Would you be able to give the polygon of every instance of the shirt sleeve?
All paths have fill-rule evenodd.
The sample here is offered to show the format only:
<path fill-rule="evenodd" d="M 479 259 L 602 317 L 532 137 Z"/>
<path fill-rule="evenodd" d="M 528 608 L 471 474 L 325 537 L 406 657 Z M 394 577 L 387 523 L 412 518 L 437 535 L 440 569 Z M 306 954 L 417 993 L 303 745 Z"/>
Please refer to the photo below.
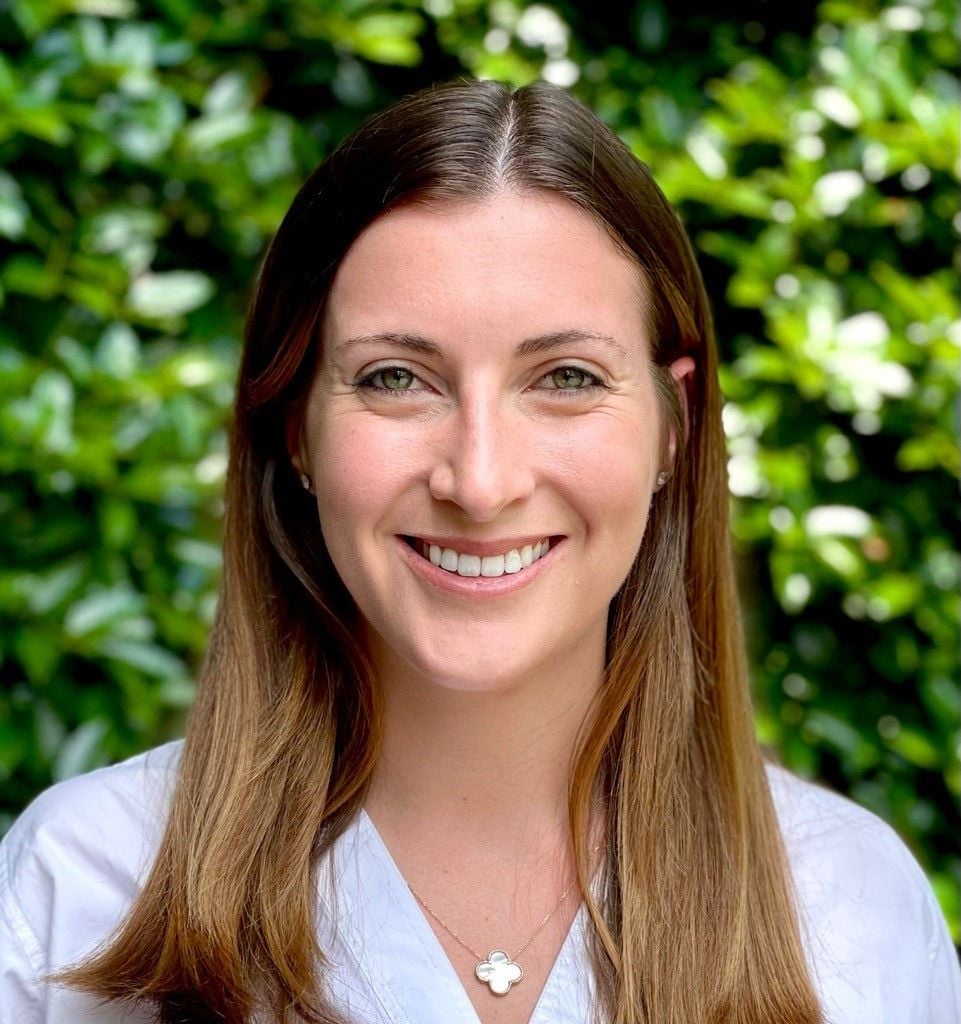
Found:
<path fill-rule="evenodd" d="M 43 957 L 39 943 L 27 924 L 12 889 L 10 873 L 10 861 L 15 835 L 8 835 L 0 845 L 0 1024 L 40 1024 L 44 1019 L 39 980 L 42 970 Z"/>
<path fill-rule="evenodd" d="M 928 1024 L 961 1024 L 961 963 L 950 936 L 945 918 L 929 885 L 925 882 L 925 916 L 929 921 L 930 936 L 927 952 L 931 968 L 928 977 Z"/>
<path fill-rule="evenodd" d="M 890 825 L 869 810 L 819 784 L 800 779 L 777 765 L 768 766 L 771 790 L 786 843 L 808 961 L 827 1024 L 961 1024 L 961 968 L 943 915 L 928 877 L 906 843 Z"/>
<path fill-rule="evenodd" d="M 150 1005 L 132 1009 L 119 1001 L 110 1003 L 72 987 L 46 980 L 49 975 L 82 961 L 107 940 L 125 914 L 154 857 L 165 816 L 170 769 L 179 748 L 174 743 L 118 764 L 56 783 L 37 796 L 20 814 L 0 843 L 0 1024 L 133 1024 L 155 1018 Z"/>

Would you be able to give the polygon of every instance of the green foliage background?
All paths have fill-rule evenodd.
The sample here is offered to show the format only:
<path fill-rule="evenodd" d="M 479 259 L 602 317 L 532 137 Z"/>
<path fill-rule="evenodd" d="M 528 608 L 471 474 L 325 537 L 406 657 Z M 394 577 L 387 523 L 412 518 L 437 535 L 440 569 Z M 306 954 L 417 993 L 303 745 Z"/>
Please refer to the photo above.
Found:
<path fill-rule="evenodd" d="M 133 753 L 179 732 L 216 600 L 225 437 L 243 317 L 261 256 L 306 173 L 365 115 L 430 82 L 464 73 L 522 84 L 540 76 L 572 89 L 646 161 L 689 227 L 713 301 L 722 355 L 733 508 L 760 736 L 792 768 L 848 794 L 892 823 L 923 863 L 959 938 L 959 739 L 956 379 L 961 326 L 952 252 L 959 227 L 958 50 L 949 0 L 889 4 L 835 0 L 778 11 L 760 0 L 739 5 L 529 3 L 524 0 L 231 0 L 11 0 L 0 12 L 0 689 L 0 832 L 33 795 L 52 781 Z"/>

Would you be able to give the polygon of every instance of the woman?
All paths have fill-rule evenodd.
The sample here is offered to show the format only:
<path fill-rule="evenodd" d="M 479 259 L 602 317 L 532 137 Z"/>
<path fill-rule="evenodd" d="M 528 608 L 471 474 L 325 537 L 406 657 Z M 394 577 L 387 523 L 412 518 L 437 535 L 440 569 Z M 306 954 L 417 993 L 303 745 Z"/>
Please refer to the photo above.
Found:
<path fill-rule="evenodd" d="M 729 549 L 725 457 L 710 310 L 684 230 L 646 170 L 595 117 L 557 88 L 457 80 L 406 98 L 364 124 L 305 182 L 266 258 L 247 328 L 228 471 L 223 592 L 186 740 L 52 788 L 27 810 L 4 843 L 3 1022 L 222 1021 L 535 1024 L 772 1024 L 958 1024 L 959 974 L 940 911 L 916 862 L 889 828 L 863 809 L 764 762 L 754 737 Z"/>

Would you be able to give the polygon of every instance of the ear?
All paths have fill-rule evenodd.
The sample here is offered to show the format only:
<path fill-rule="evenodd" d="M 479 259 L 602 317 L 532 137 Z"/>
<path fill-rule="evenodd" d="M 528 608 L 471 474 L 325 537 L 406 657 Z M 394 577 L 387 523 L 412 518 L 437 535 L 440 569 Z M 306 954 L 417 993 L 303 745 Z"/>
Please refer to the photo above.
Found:
<path fill-rule="evenodd" d="M 682 356 L 670 364 L 668 368 L 675 386 L 678 392 L 684 419 L 684 438 L 686 442 L 690 432 L 690 410 L 688 394 L 688 384 L 695 369 L 695 364 L 693 358 L 689 356 Z M 675 460 L 677 444 L 674 429 L 671 427 L 668 448 L 668 466 L 672 466 Z"/>
<path fill-rule="evenodd" d="M 288 413 L 285 423 L 285 446 L 291 463 L 298 476 L 306 472 L 303 441 L 302 435 L 303 413 L 301 409 L 293 409 Z"/>

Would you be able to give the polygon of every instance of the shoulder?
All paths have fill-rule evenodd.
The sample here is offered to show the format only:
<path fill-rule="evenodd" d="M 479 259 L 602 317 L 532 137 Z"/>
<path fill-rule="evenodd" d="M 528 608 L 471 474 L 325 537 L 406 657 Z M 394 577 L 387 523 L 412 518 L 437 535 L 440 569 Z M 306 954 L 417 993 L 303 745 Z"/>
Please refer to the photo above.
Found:
<path fill-rule="evenodd" d="M 957 1024 L 961 1018 L 961 973 L 942 912 L 922 868 L 900 836 L 879 816 L 821 785 L 800 778 L 778 765 L 767 764 L 767 774 L 792 873 L 807 950 L 828 1007 L 836 1013 L 839 1021 L 869 1020 L 880 1022 L 910 1020 L 925 1024 Z"/>
<path fill-rule="evenodd" d="M 842 888 L 852 896 L 885 896 L 885 901 L 904 901 L 912 905 L 927 893 L 929 885 L 919 864 L 905 843 L 890 825 L 877 815 L 848 798 L 832 791 L 824 785 L 803 779 L 778 765 L 768 764 L 766 770 L 774 804 L 793 870 L 803 876 L 814 876 L 826 890 Z"/>
<path fill-rule="evenodd" d="M 119 763 L 56 783 L 37 796 L 19 816 L 0 845 L 0 871 L 15 881 L 32 858 L 43 855 L 52 856 L 58 851 L 77 855 L 96 849 L 99 861 L 117 863 L 142 853 L 143 839 L 162 829 L 177 770 L 182 742 L 177 740 L 152 749 Z"/>
<path fill-rule="evenodd" d="M 839 866 L 847 859 L 881 847 L 884 852 L 880 866 L 898 872 L 911 874 L 920 869 L 909 850 L 894 830 L 880 817 L 848 798 L 832 791 L 823 784 L 803 779 L 777 764 L 769 763 L 765 767 L 779 822 L 793 857 L 803 860 L 808 857 L 823 858 L 832 851 L 838 856 L 827 860 Z"/>
<path fill-rule="evenodd" d="M 42 793 L 24 810 L 0 844 L 0 934 L 14 947 L 35 971 L 55 970 L 91 949 L 115 927 L 151 865 L 163 830 L 180 756 L 181 741 L 174 741 L 114 765 L 57 783 Z"/>

